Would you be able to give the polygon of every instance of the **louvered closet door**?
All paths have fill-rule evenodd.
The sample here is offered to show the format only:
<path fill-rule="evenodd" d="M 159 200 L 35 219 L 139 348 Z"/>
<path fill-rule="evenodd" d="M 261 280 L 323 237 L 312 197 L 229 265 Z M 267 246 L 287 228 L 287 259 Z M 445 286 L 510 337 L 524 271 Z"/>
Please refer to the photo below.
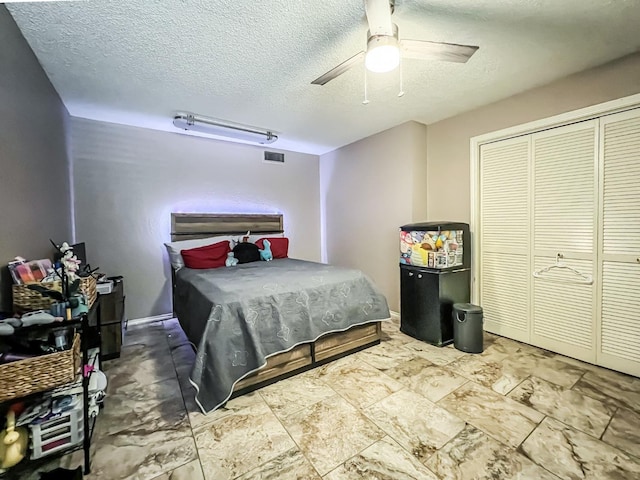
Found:
<path fill-rule="evenodd" d="M 597 184 L 598 121 L 590 121 L 549 130 L 532 135 L 533 180 L 533 245 L 532 272 L 539 271 L 556 264 L 556 259 L 576 271 L 565 268 L 554 268 L 533 279 L 532 304 L 531 343 L 556 352 L 591 362 L 596 362 L 595 289 L 593 284 L 594 268 L 596 264 Z M 583 277 L 590 276 L 591 280 Z"/>
<path fill-rule="evenodd" d="M 598 364 L 640 377 L 640 109 L 604 117 L 601 120 L 601 168 L 603 173 L 601 191 L 602 207 L 602 251 L 600 315 L 600 342 L 598 350 Z"/>
<path fill-rule="evenodd" d="M 530 139 L 525 137 L 502 141 L 482 146 L 480 154 L 480 303 L 484 310 L 485 327 L 487 331 L 529 343 L 529 291 L 530 287 L 529 262 L 529 163 Z"/>

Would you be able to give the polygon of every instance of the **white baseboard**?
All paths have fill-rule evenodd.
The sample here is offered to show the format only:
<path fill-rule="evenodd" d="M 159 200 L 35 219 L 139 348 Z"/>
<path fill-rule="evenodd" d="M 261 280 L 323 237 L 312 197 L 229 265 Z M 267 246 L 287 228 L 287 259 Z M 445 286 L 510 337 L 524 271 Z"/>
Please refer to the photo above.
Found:
<path fill-rule="evenodd" d="M 399 321 L 400 318 L 400 314 L 399 313 L 394 311 L 390 311 L 391 317 L 394 320 Z"/>
<path fill-rule="evenodd" d="M 155 322 L 166 320 L 173 318 L 173 313 L 164 314 L 153 316 L 134 319 L 129 319 L 127 322 L 127 326 L 133 326 L 142 325 Z"/>

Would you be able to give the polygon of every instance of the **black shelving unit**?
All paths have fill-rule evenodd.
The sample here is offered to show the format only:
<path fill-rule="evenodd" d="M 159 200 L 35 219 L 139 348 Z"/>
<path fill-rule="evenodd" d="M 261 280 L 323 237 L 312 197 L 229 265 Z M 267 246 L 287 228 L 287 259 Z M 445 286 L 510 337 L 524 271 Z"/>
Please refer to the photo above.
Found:
<path fill-rule="evenodd" d="M 123 334 L 123 330 L 125 323 L 125 306 L 124 283 L 122 277 L 114 281 L 111 293 L 101 295 L 100 313 L 101 323 L 101 339 L 100 352 L 102 360 L 109 360 L 119 358 L 122 344 Z"/>
<path fill-rule="evenodd" d="M 0 475 L 1 480 L 10 480 L 17 479 L 26 473 L 34 471 L 52 459 L 82 449 L 84 454 L 84 474 L 89 474 L 91 470 L 90 452 L 91 440 L 95 424 L 96 418 L 89 419 L 89 382 L 92 371 L 85 375 L 86 366 L 96 366 L 89 360 L 89 350 L 100 346 L 100 329 L 101 325 L 100 310 L 100 295 L 87 313 L 78 318 L 72 319 L 67 321 L 21 328 L 17 333 L 18 335 L 33 332 L 45 332 L 59 327 L 72 328 L 80 334 L 82 361 L 80 374 L 81 378 L 71 383 L 40 392 L 24 397 L 15 398 L 0 404 L 0 410 L 6 405 L 21 401 L 27 402 L 55 390 L 72 387 L 74 385 L 82 384 L 83 408 L 83 442 L 74 445 L 38 459 L 33 460 L 26 458 L 19 464 Z M 100 350 L 93 360 L 101 360 Z"/>

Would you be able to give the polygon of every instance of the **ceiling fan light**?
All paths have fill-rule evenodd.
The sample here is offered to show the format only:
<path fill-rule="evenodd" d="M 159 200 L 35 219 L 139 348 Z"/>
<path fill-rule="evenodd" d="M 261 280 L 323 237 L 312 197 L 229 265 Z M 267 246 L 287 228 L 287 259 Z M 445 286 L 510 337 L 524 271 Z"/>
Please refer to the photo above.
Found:
<path fill-rule="evenodd" d="M 398 67 L 400 60 L 400 51 L 398 41 L 398 25 L 392 24 L 392 35 L 372 35 L 368 31 L 367 50 L 365 58 L 365 65 L 368 71 L 378 73 L 382 73 L 391 71 Z"/>
<path fill-rule="evenodd" d="M 398 67 L 400 60 L 400 52 L 397 45 L 379 45 L 367 50 L 365 60 L 365 64 L 367 69 L 372 72 L 379 73 L 388 72 L 393 70 Z"/>

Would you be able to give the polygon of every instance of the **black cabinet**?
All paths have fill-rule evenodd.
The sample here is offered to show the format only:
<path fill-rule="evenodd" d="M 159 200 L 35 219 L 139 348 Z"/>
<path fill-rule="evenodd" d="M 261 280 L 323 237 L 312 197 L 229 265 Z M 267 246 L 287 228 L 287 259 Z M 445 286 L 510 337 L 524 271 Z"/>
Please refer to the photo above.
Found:
<path fill-rule="evenodd" d="M 404 333 L 420 340 L 439 346 L 447 345 L 453 341 L 452 307 L 454 303 L 468 303 L 470 299 L 470 269 L 464 269 L 453 271 L 435 271 L 424 268 L 401 266 L 401 323 L 400 330 Z"/>
<path fill-rule="evenodd" d="M 122 280 L 115 281 L 111 293 L 100 295 L 101 342 L 101 356 L 103 360 L 107 360 L 120 357 L 123 334 L 123 325 L 125 318 L 125 304 L 124 285 Z"/>

